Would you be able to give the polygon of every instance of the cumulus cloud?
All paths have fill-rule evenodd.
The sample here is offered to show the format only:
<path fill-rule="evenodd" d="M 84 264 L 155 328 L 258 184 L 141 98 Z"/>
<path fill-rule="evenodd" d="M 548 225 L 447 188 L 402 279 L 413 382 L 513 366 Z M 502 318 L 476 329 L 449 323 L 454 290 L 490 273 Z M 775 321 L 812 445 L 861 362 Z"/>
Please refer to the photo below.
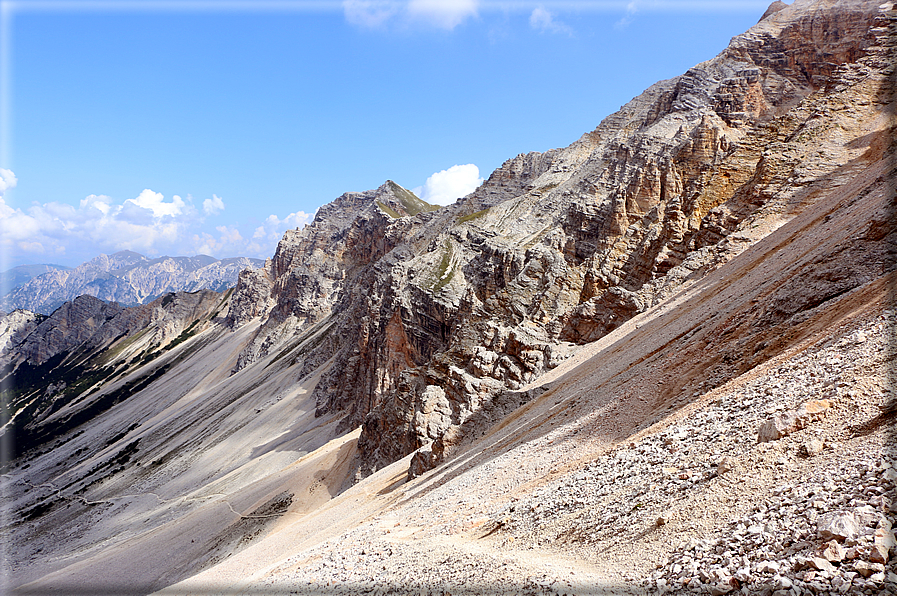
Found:
<path fill-rule="evenodd" d="M 434 173 L 426 181 L 423 186 L 415 188 L 413 192 L 422 199 L 432 204 L 447 205 L 472 192 L 484 181 L 479 175 L 479 169 L 475 164 L 454 165 L 449 169 Z"/>
<path fill-rule="evenodd" d="M 11 170 L 0 168 L 0 196 L 1 198 L 7 189 L 14 188 L 17 184 L 17 178 Z"/>
<path fill-rule="evenodd" d="M 276 248 L 277 244 L 282 237 L 285 231 L 302 227 L 312 219 L 312 215 L 301 211 L 290 214 L 283 218 L 273 214 L 268 216 L 261 225 L 255 228 L 249 247 L 254 250 L 262 251 L 264 246 L 272 246 Z M 268 254 L 273 254 L 273 248 Z"/>
<path fill-rule="evenodd" d="M 531 14 L 529 20 L 530 26 L 534 29 L 541 32 L 558 33 L 570 35 L 572 31 L 567 25 L 555 19 L 552 13 L 540 6 L 534 9 Z"/>
<path fill-rule="evenodd" d="M 478 0 L 411 0 L 408 5 L 407 10 L 412 17 L 423 20 L 431 24 L 444 29 L 451 30 L 470 17 L 477 16 Z"/>
<path fill-rule="evenodd" d="M 182 214 L 185 207 L 185 203 L 178 195 L 174 195 L 171 202 L 165 203 L 163 194 L 154 192 L 149 189 L 144 189 L 136 199 L 128 199 L 125 204 L 132 204 L 143 209 L 151 210 L 153 218 L 160 218 L 166 216 L 176 216 Z"/>
<path fill-rule="evenodd" d="M 224 210 L 225 206 L 223 200 L 219 197 L 213 193 L 212 199 L 205 199 L 203 202 L 203 210 L 205 214 L 210 215 L 214 215 L 219 213 Z"/>
<path fill-rule="evenodd" d="M 210 215 L 224 210 L 224 201 L 216 195 L 204 201 L 202 214 L 189 203 L 175 194 L 169 202 L 162 194 L 147 188 L 135 198 L 119 202 L 105 195 L 88 195 L 76 205 L 57 202 L 34 204 L 26 208 L 17 208 L 8 203 L 4 193 L 19 182 L 10 170 L 0 170 L 0 249 L 9 254 L 15 253 L 19 262 L 42 262 L 49 258 L 68 264 L 77 264 L 101 253 L 109 253 L 121 250 L 133 250 L 149 256 L 207 254 L 220 258 L 232 256 L 271 257 L 285 229 L 302 226 L 311 216 L 300 211 L 281 218 L 273 214 L 263 222 L 261 235 L 241 232 L 236 225 L 222 225 L 204 230 L 204 215 Z"/>
<path fill-rule="evenodd" d="M 238 255 L 245 256 L 246 248 L 247 244 L 238 229 L 233 226 L 218 226 L 214 229 L 219 235 L 216 237 L 206 231 L 193 235 L 193 251 L 200 254 L 217 255 Z"/>

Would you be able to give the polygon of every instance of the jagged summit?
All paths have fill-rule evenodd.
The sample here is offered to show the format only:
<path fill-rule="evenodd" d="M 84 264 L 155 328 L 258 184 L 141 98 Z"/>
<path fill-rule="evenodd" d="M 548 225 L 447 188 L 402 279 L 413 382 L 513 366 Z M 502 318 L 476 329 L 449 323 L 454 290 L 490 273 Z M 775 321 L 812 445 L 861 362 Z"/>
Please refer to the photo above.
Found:
<path fill-rule="evenodd" d="M 372 192 L 347 193 L 319 211 L 313 226 L 286 233 L 265 273 L 244 273 L 235 293 L 231 319 L 235 328 L 257 317 L 262 323 L 234 371 L 274 354 L 303 355 L 302 375 L 332 361 L 314 390 L 318 414 L 341 412 L 345 429 L 362 424 L 362 469 L 372 469 L 433 443 L 432 466 L 456 443 L 467 418 L 505 392 L 518 390 L 563 360 L 568 345 L 595 341 L 745 249 L 770 229 L 797 215 L 822 194 L 840 186 L 881 157 L 878 103 L 855 104 L 854 95 L 881 98 L 888 39 L 881 10 L 874 2 L 800 1 L 775 13 L 734 39 L 721 54 L 670 80 L 657 83 L 567 148 L 520 155 L 506 162 L 469 196 L 426 216 L 394 218 L 409 211 L 406 191 L 389 182 Z M 831 136 L 832 126 L 848 132 Z"/>
<path fill-rule="evenodd" d="M 366 209 L 378 207 L 388 215 L 395 218 L 436 210 L 438 206 L 429 204 L 419 198 L 410 191 L 402 187 L 391 180 L 387 180 L 384 184 L 374 190 L 363 192 L 347 192 L 331 202 L 319 208 L 311 225 L 343 225 Z"/>
<path fill-rule="evenodd" d="M 781 0 L 776 0 L 772 2 L 763 14 L 759 20 L 762 21 L 773 14 L 782 10 L 790 6 Z"/>

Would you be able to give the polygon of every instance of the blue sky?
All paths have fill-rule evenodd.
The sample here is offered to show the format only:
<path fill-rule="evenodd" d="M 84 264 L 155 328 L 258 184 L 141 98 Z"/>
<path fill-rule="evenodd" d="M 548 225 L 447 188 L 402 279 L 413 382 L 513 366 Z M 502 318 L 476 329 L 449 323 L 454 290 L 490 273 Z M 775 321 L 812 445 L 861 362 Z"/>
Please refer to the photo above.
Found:
<path fill-rule="evenodd" d="M 74 266 L 103 252 L 130 249 L 149 255 L 271 256 L 284 229 L 303 225 L 318 207 L 347 191 L 364 191 L 391 179 L 435 202 L 452 202 L 517 153 L 567 146 L 656 80 L 673 77 L 724 49 L 730 38 L 754 25 L 766 7 L 766 1 L 489 2 L 482 0 L 204 2 L 48 1 L 2 2 L 2 92 L 0 98 L 0 222 L 3 226 L 3 268 L 26 263 L 55 263 Z"/>

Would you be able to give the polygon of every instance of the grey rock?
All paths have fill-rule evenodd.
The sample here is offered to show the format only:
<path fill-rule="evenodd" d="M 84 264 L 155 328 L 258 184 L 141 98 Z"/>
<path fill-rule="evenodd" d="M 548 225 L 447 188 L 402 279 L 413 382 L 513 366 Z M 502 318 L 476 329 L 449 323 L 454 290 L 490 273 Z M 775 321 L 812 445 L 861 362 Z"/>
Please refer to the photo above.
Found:
<path fill-rule="evenodd" d="M 883 563 L 869 562 L 860 559 L 854 563 L 854 568 L 862 577 L 867 578 L 871 577 L 873 574 L 885 571 Z"/>
<path fill-rule="evenodd" d="M 817 522 L 817 532 L 820 537 L 825 540 L 835 539 L 840 541 L 851 540 L 857 537 L 860 533 L 858 521 L 853 513 L 849 512 L 833 512 L 822 515 Z"/>
<path fill-rule="evenodd" d="M 811 457 L 818 455 L 823 451 L 824 446 L 824 442 L 820 439 L 809 439 L 801 445 L 801 450 L 802 454 L 806 456 Z"/>
<path fill-rule="evenodd" d="M 798 429 L 798 420 L 796 412 L 790 411 L 781 414 L 777 414 L 762 424 L 759 428 L 757 434 L 757 441 L 760 443 L 779 440 L 786 435 L 791 433 Z"/>

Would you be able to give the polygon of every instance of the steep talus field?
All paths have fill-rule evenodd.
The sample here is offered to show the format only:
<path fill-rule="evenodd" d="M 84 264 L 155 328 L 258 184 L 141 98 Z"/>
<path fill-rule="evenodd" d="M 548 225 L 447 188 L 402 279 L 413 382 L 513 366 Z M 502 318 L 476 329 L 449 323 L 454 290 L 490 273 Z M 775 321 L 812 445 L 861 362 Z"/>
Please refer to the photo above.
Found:
<path fill-rule="evenodd" d="M 345 194 L 318 211 L 311 225 L 287 233 L 263 268 L 243 270 L 233 291 L 168 294 L 133 309 L 82 296 L 45 317 L 20 311 L 2 320 L 4 383 L 4 444 L 17 450 L 4 469 L 8 568 L 14 594 L 449 593 L 565 594 L 672 593 L 748 594 L 897 593 L 893 525 L 897 496 L 897 445 L 894 441 L 894 293 L 897 258 L 894 71 L 897 12 L 892 2 L 797 0 L 789 7 L 777 1 L 755 27 L 733 39 L 721 54 L 647 90 L 567 148 L 512 157 L 475 192 L 446 207 L 430 206 L 391 180 L 371 191 Z"/>

